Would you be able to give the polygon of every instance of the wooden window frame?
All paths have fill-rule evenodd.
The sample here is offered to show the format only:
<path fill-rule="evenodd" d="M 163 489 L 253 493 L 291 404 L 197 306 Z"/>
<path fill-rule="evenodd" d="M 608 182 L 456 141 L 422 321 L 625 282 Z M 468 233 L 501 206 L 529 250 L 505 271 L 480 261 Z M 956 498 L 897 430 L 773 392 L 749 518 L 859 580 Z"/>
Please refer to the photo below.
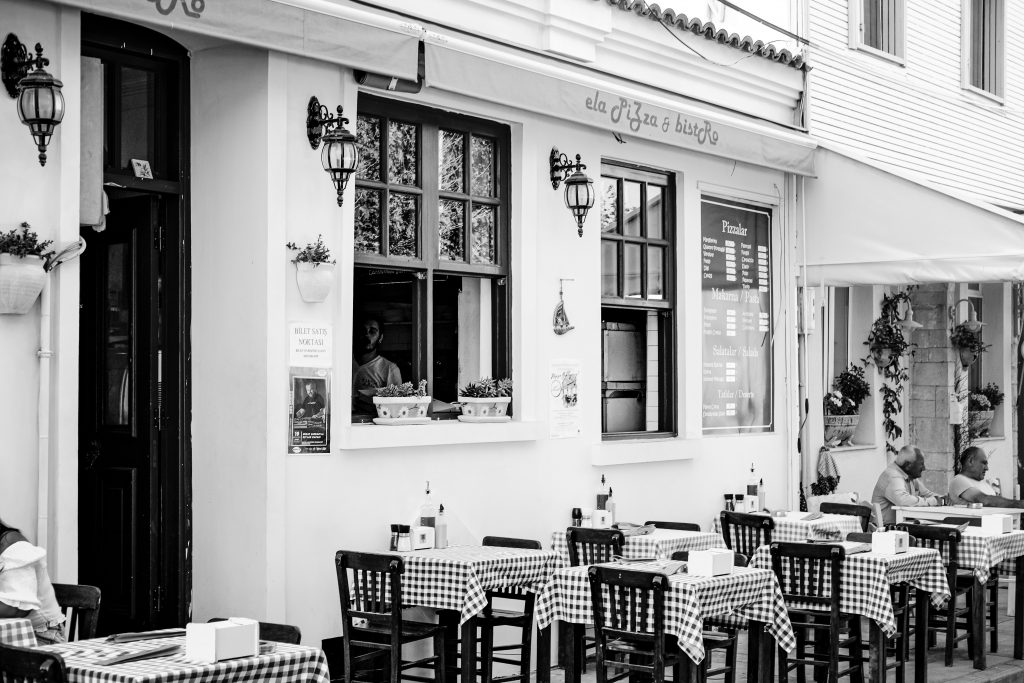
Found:
<path fill-rule="evenodd" d="M 961 88 L 985 98 L 1003 104 L 1005 91 L 1005 53 L 1006 17 L 1004 0 L 962 0 L 961 61 Z M 988 39 L 984 45 L 985 53 L 979 68 L 978 63 L 981 48 L 977 47 L 978 29 L 975 22 L 976 8 L 979 4 L 988 7 L 984 12 L 987 25 L 982 29 L 987 35 Z"/>
<path fill-rule="evenodd" d="M 877 46 L 871 44 L 866 40 L 865 31 L 864 0 L 848 0 L 848 31 L 849 47 L 881 59 L 892 62 L 901 66 L 905 64 L 906 44 L 906 11 L 905 0 L 880 0 L 892 3 L 891 16 L 883 20 L 882 30 L 890 34 L 890 39 L 892 43 L 892 51 L 885 49 L 881 44 Z"/>

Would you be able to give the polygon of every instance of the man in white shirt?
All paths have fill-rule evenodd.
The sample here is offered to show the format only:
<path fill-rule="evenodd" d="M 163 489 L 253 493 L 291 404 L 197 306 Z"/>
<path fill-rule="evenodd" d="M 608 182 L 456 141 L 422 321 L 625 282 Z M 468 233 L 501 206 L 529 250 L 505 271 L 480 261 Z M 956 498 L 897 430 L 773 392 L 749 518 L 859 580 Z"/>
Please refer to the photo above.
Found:
<path fill-rule="evenodd" d="M 372 398 L 375 389 L 389 385 L 402 383 L 401 374 L 397 365 L 380 355 L 379 349 L 384 337 L 380 324 L 376 319 L 368 318 L 363 321 L 361 329 L 357 327 L 354 334 L 353 343 L 353 406 L 356 411 L 374 413 Z"/>
<path fill-rule="evenodd" d="M 961 456 L 961 472 L 952 479 L 949 492 L 952 503 L 980 503 L 985 506 L 1011 508 L 1024 508 L 1024 501 L 1005 498 L 997 494 L 989 482 L 984 479 L 988 469 L 988 455 L 981 447 L 968 447 Z"/>
<path fill-rule="evenodd" d="M 895 524 L 895 515 L 894 506 L 937 506 L 945 504 L 945 497 L 931 491 L 924 486 L 920 478 L 925 469 L 924 455 L 920 448 L 912 445 L 905 445 L 899 450 L 895 459 L 881 474 L 874 488 L 871 503 L 879 506 L 882 516 L 882 524 Z"/>

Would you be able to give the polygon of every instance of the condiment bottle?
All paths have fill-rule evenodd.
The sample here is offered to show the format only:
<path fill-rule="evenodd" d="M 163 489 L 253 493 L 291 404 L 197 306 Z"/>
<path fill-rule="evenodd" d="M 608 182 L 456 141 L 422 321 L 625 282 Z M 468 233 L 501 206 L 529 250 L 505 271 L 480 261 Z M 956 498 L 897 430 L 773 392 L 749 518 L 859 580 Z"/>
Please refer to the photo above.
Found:
<path fill-rule="evenodd" d="M 763 478 L 759 482 L 757 494 L 758 506 L 758 511 L 764 510 L 766 509 L 765 500 L 766 496 Z"/>
<path fill-rule="evenodd" d="M 395 524 L 390 524 L 390 530 L 391 534 L 390 536 L 389 551 L 396 551 L 398 543 L 398 529 L 399 525 Z"/>
<path fill-rule="evenodd" d="M 609 486 L 608 492 L 608 496 L 606 500 L 606 506 L 605 508 L 608 513 L 609 521 L 609 525 L 613 525 L 615 522 L 615 511 L 616 507 L 615 503 L 613 499 L 612 490 Z"/>
<path fill-rule="evenodd" d="M 448 544 L 447 539 L 447 522 L 444 513 L 444 507 L 442 503 L 438 509 L 438 513 L 435 526 L 435 548 L 446 548 Z"/>
<path fill-rule="evenodd" d="M 758 479 L 756 475 L 753 462 L 750 469 L 750 474 L 745 493 L 748 507 L 737 506 L 744 512 L 748 512 L 752 511 L 753 505 L 757 504 L 758 500 Z"/>
<path fill-rule="evenodd" d="M 571 510 L 572 527 L 582 527 L 582 512 L 581 508 L 575 507 Z"/>
<path fill-rule="evenodd" d="M 735 511 L 734 496 L 733 494 L 724 494 L 724 510 L 729 512 Z"/>
<path fill-rule="evenodd" d="M 602 510 L 606 509 L 606 504 L 608 496 L 608 488 L 605 477 L 602 473 L 600 484 L 596 496 L 596 510 Z"/>
<path fill-rule="evenodd" d="M 419 524 L 421 526 L 435 527 L 435 522 L 437 513 L 437 509 L 432 500 L 430 486 L 430 482 L 427 481 L 425 501 L 420 509 Z"/>
<path fill-rule="evenodd" d="M 410 525 L 398 525 L 397 551 L 411 551 L 412 549 L 411 532 Z"/>

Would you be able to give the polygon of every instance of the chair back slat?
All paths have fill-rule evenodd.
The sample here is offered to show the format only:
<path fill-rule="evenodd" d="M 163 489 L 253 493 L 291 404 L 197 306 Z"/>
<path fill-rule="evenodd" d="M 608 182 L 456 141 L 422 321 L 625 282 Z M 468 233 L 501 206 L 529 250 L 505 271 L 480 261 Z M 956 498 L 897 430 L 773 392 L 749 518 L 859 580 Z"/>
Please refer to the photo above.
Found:
<path fill-rule="evenodd" d="M 0 681 L 7 683 L 63 683 L 67 680 L 64 659 L 59 655 L 32 648 L 25 648 L 8 645 L 0 644 Z"/>
<path fill-rule="evenodd" d="M 775 524 L 773 518 L 762 515 L 722 511 L 720 515 L 720 523 L 723 537 L 727 547 L 748 557 L 752 557 L 757 548 L 770 543 Z"/>
<path fill-rule="evenodd" d="M 613 529 L 591 529 L 579 527 L 569 527 L 566 532 L 566 539 L 570 564 L 572 566 L 592 565 L 611 561 L 615 556 L 621 556 L 624 543 L 624 536 L 621 531 Z"/>
<path fill-rule="evenodd" d="M 657 521 L 647 521 L 643 524 L 646 526 L 653 526 L 659 529 L 665 529 L 700 532 L 701 528 L 699 524 L 695 523 L 681 522 Z"/>
<path fill-rule="evenodd" d="M 771 563 L 786 602 L 820 608 L 828 608 L 838 619 L 841 594 L 840 582 L 842 566 L 845 559 L 845 550 L 839 545 L 773 542 L 770 547 Z"/>
<path fill-rule="evenodd" d="M 336 567 L 342 613 L 343 631 L 347 634 L 352 625 L 352 620 L 363 618 L 375 624 L 390 624 L 394 632 L 399 632 L 402 616 L 401 589 L 401 577 L 404 572 L 404 561 L 399 555 L 352 552 L 343 550 L 336 553 Z"/>
<path fill-rule="evenodd" d="M 834 514 L 855 516 L 859 518 L 862 532 L 867 532 L 872 510 L 869 506 L 849 503 L 822 502 L 820 505 L 820 512 L 824 514 Z"/>
<path fill-rule="evenodd" d="M 96 637 L 98 618 L 101 599 L 101 593 L 98 587 L 87 585 L 65 584 L 55 583 L 53 586 L 56 599 L 65 617 L 65 628 L 66 636 L 69 641 L 91 639 Z"/>

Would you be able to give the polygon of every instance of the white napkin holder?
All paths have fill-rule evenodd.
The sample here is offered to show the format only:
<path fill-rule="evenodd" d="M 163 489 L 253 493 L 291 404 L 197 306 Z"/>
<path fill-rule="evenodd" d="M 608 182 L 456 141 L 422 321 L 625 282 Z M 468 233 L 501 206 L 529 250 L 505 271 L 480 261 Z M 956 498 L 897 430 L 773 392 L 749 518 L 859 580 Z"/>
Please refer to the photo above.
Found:
<path fill-rule="evenodd" d="M 909 533 L 902 531 L 891 531 L 877 532 L 872 533 L 872 552 L 880 554 L 891 555 L 908 552 L 909 544 Z"/>
<path fill-rule="evenodd" d="M 612 520 L 611 513 L 607 510 L 594 510 L 592 517 L 592 522 L 593 528 L 610 528 L 612 524 Z"/>
<path fill-rule="evenodd" d="M 427 549 L 431 549 L 435 547 L 435 528 L 427 526 L 416 526 L 412 528 L 412 546 L 414 550 Z"/>
<path fill-rule="evenodd" d="M 708 550 L 690 551 L 687 562 L 687 574 L 695 576 L 716 576 L 730 574 L 734 563 L 734 551 L 723 548 L 713 548 Z"/>
<path fill-rule="evenodd" d="M 1011 515 L 1001 514 L 986 514 L 981 517 L 981 528 L 985 533 L 996 534 L 1008 533 L 1012 531 L 1013 521 Z"/>
<path fill-rule="evenodd" d="M 205 623 L 190 623 L 186 625 L 185 646 L 185 658 L 193 662 L 210 664 L 225 660 L 243 657 L 256 656 L 259 652 L 259 621 L 245 618 L 232 618 L 224 621 Z"/>

